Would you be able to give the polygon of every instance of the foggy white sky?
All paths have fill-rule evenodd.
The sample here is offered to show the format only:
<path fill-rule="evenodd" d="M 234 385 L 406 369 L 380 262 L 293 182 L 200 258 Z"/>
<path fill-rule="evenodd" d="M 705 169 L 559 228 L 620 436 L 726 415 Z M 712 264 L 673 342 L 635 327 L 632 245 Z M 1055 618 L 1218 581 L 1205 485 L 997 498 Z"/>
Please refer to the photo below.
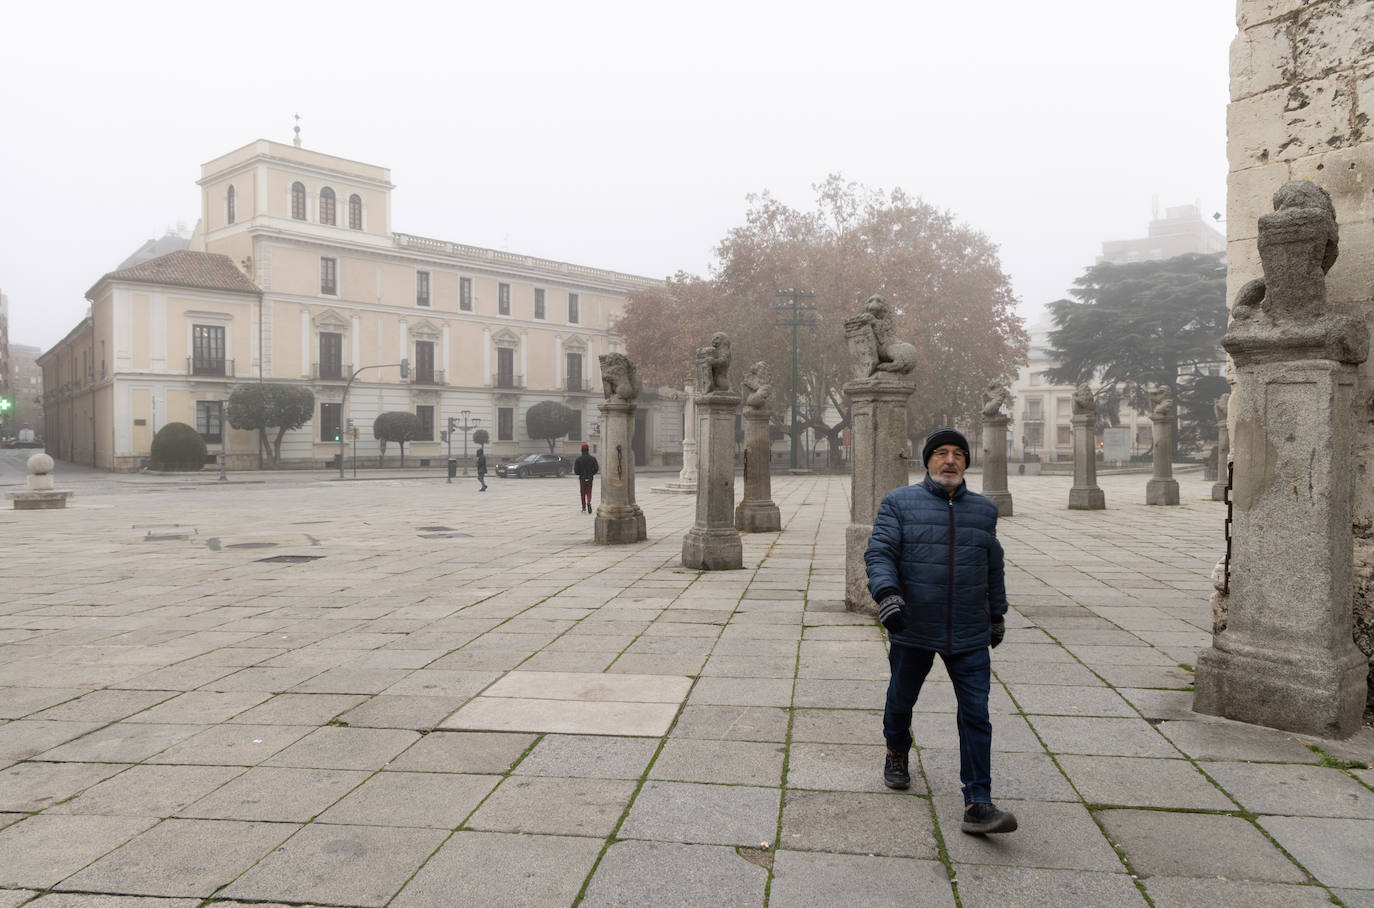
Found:
<path fill-rule="evenodd" d="M 812 207 L 812 186 L 833 172 L 872 186 L 901 188 L 953 213 L 997 242 L 1028 321 L 1093 261 L 1103 240 L 1143 236 L 1155 196 L 1163 207 L 1199 202 L 1205 215 L 1224 210 L 1228 46 L 1235 33 L 1233 0 L 999 0 L 874 2 L 514 3 L 165 3 L 7 5 L 0 63 L 1 287 L 11 302 L 10 342 L 51 347 L 85 314 L 84 291 L 145 241 L 198 216 L 199 165 L 260 137 L 288 143 L 297 111 L 306 148 L 391 168 L 394 230 L 657 277 L 683 270 L 705 275 L 724 233 L 743 221 L 747 193 L 765 191 L 798 208 Z"/>

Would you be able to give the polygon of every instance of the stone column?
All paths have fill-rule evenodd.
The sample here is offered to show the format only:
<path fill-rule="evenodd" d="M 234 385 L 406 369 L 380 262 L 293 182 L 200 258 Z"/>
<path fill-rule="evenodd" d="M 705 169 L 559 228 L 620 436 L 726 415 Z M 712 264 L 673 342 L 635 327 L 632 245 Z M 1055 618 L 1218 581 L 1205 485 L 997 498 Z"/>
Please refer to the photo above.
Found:
<path fill-rule="evenodd" d="M 743 415 L 745 435 L 744 470 L 744 495 L 735 513 L 735 528 L 743 532 L 778 532 L 781 528 L 779 507 L 771 500 L 771 446 L 769 434 L 770 416 L 768 412 L 759 412 L 746 408 Z"/>
<path fill-rule="evenodd" d="M 1259 218 L 1259 250 L 1265 276 L 1242 287 L 1233 306 L 1231 327 L 1222 342 L 1235 365 L 1232 538 L 1227 626 L 1198 657 L 1194 705 L 1196 711 L 1322 737 L 1348 737 L 1360 728 L 1366 697 L 1367 659 L 1353 641 L 1353 538 L 1351 532 L 1355 475 L 1357 365 L 1368 357 L 1368 331 L 1362 319 L 1328 312 L 1324 274 L 1336 260 L 1336 222 L 1328 195 L 1309 181 L 1288 183 L 1274 195 L 1275 212 Z"/>
<path fill-rule="evenodd" d="M 1146 487 L 1146 505 L 1176 505 L 1180 503 L 1178 482 L 1172 478 L 1172 462 L 1174 415 L 1171 392 L 1166 388 L 1151 393 L 1152 409 L 1151 413 L 1153 448 L 1153 474 Z"/>
<path fill-rule="evenodd" d="M 600 469 L 601 500 L 594 519 L 594 541 L 598 544 L 620 544 L 633 543 L 647 538 L 645 517 L 635 500 L 633 437 L 634 433 L 636 406 L 635 401 L 612 397 L 599 404 L 603 445 Z"/>
<path fill-rule="evenodd" d="M 983 418 L 983 455 L 982 494 L 996 504 L 999 517 L 1013 517 L 1013 498 L 1008 488 L 1006 439 L 1009 418 L 1002 415 Z"/>
<path fill-rule="evenodd" d="M 1088 510 L 1105 509 L 1105 494 L 1096 484 L 1096 456 L 1095 433 L 1096 414 L 1095 405 L 1089 408 L 1081 405 L 1080 400 L 1082 385 L 1080 391 L 1075 393 L 1074 412 L 1071 417 L 1074 463 L 1074 483 L 1070 490 L 1068 508 Z"/>
<path fill-rule="evenodd" d="M 1229 394 L 1223 394 L 1214 405 L 1214 410 L 1217 420 L 1218 441 L 1217 446 L 1217 476 L 1211 490 L 1212 500 L 1224 501 L 1227 483 L 1227 470 L 1230 457 L 1229 428 L 1228 428 Z"/>
<path fill-rule="evenodd" d="M 697 471 L 698 467 L 695 398 L 694 385 L 690 379 L 684 383 L 685 400 L 684 405 L 684 436 L 682 444 L 683 458 L 683 465 L 676 485 L 683 489 L 695 488 L 697 481 Z"/>
<path fill-rule="evenodd" d="M 877 608 L 867 588 L 867 575 L 864 557 L 878 508 L 887 492 L 909 484 L 907 403 L 915 387 L 910 381 L 893 375 L 848 382 L 843 389 L 850 406 L 852 448 L 851 465 L 852 476 L 851 519 L 846 531 L 846 609 L 875 616 Z"/>
<path fill-rule="evenodd" d="M 700 419 L 699 455 L 696 516 L 694 526 L 683 538 L 682 563 L 686 567 L 707 570 L 739 569 L 743 566 L 741 537 L 734 524 L 734 465 L 735 435 L 734 416 L 741 399 L 739 395 L 726 391 L 717 391 L 697 396 L 696 402 Z"/>

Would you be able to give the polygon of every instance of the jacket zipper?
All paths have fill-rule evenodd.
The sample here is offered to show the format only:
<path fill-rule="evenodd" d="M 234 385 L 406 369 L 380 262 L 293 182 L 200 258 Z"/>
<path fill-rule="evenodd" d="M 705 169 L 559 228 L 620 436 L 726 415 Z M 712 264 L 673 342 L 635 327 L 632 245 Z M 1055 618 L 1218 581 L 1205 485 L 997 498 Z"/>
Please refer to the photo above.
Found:
<path fill-rule="evenodd" d="M 949 565 L 947 611 L 947 633 L 946 654 L 952 654 L 954 577 L 955 563 L 955 518 L 952 493 L 948 500 L 949 526 Z"/>

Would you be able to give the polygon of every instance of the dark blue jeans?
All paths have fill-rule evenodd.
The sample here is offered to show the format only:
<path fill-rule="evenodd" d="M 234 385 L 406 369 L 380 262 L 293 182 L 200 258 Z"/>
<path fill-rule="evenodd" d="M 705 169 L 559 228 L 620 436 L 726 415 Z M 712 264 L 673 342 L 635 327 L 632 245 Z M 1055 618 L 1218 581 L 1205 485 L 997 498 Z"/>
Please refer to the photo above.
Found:
<path fill-rule="evenodd" d="M 960 773 L 965 803 L 991 802 L 991 725 L 988 708 L 990 681 L 990 651 L 985 647 L 976 650 L 949 655 L 941 654 L 957 698 L 957 724 L 960 748 Z M 913 710 L 926 677 L 933 664 L 935 651 L 893 644 L 889 653 L 891 672 L 884 714 L 884 735 L 889 749 L 899 753 L 909 750 L 913 742 L 910 728 Z"/>

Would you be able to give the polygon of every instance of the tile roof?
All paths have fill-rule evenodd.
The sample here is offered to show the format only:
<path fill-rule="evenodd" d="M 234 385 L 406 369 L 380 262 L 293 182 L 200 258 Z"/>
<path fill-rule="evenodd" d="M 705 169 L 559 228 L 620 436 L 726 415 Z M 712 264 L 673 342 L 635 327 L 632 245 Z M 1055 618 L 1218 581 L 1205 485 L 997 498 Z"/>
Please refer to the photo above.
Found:
<path fill-rule="evenodd" d="M 159 284 L 236 292 L 259 293 L 259 289 L 227 255 L 179 250 L 121 269 L 107 273 L 97 284 L 109 280 Z"/>

